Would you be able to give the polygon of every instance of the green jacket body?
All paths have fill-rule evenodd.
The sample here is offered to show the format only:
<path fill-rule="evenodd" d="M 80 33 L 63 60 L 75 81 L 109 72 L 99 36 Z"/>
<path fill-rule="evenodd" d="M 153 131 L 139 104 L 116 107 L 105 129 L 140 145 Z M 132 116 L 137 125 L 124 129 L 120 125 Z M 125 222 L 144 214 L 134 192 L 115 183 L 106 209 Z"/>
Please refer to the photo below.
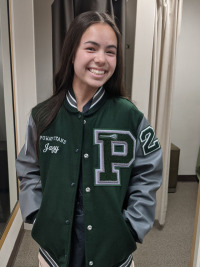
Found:
<path fill-rule="evenodd" d="M 155 208 L 155 194 L 161 183 L 161 174 L 162 168 L 160 144 L 156 138 L 153 130 L 144 117 L 130 101 L 122 98 L 109 99 L 106 94 L 85 113 L 80 113 L 73 102 L 73 98 L 68 94 L 55 119 L 40 136 L 38 165 L 41 179 L 41 202 L 35 205 L 33 209 L 38 211 L 32 232 L 33 237 L 53 261 L 52 266 L 67 267 L 69 261 L 72 230 L 77 188 L 81 170 L 83 189 L 83 196 L 85 239 L 85 246 L 86 266 L 108 267 L 130 266 L 130 256 L 136 248 L 136 242 L 142 242 L 143 237 L 153 225 Z M 32 124 L 34 124 L 34 115 L 37 111 L 37 107 L 32 110 Z M 20 173 L 18 177 L 27 177 L 25 173 Z M 26 195 L 22 189 L 21 199 Z M 18 159 L 20 167 L 20 155 Z"/>

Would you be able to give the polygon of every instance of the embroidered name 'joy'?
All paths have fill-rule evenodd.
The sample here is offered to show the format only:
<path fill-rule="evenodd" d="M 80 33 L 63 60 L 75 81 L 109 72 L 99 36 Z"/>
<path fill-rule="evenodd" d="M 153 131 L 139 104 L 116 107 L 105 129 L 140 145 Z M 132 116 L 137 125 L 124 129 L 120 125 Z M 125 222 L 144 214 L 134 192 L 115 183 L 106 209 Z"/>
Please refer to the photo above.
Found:
<path fill-rule="evenodd" d="M 46 145 L 45 143 L 45 149 L 44 147 L 43 152 L 47 153 L 45 152 L 50 151 L 52 152 L 50 153 L 57 153 L 59 150 L 59 146 L 50 146 L 48 142 Z"/>

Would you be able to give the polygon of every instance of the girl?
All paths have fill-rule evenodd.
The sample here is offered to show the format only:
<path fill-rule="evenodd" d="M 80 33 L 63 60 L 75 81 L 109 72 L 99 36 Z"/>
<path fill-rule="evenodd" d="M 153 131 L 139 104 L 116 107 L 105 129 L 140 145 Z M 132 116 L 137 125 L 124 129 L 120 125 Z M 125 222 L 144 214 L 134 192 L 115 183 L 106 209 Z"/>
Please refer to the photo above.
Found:
<path fill-rule="evenodd" d="M 40 266 L 79 267 L 89 266 L 104 267 L 131 267 L 132 253 L 136 248 L 136 242 L 142 242 L 145 235 L 153 225 L 155 208 L 156 190 L 160 187 L 161 181 L 162 164 L 160 144 L 156 138 L 152 128 L 142 114 L 131 102 L 124 98 L 121 36 L 114 22 L 107 14 L 89 11 L 81 14 L 75 18 L 67 32 L 63 47 L 60 67 L 55 79 L 55 92 L 51 98 L 32 109 L 27 130 L 26 142 L 18 157 L 16 165 L 21 189 L 19 199 L 23 219 L 28 222 L 34 221 L 32 236 L 40 244 Z"/>

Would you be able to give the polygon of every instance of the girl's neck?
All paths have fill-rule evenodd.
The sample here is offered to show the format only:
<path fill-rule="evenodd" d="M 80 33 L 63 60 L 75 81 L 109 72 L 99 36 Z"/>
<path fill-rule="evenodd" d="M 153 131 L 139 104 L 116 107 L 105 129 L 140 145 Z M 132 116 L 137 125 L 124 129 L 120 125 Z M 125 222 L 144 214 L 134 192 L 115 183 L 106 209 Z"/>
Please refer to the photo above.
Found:
<path fill-rule="evenodd" d="M 84 105 L 87 104 L 88 101 L 93 97 L 97 90 L 95 87 L 95 89 L 89 88 L 86 89 L 77 87 L 75 86 L 73 86 L 73 90 L 76 98 L 77 105 L 77 109 L 81 112 L 82 112 Z"/>

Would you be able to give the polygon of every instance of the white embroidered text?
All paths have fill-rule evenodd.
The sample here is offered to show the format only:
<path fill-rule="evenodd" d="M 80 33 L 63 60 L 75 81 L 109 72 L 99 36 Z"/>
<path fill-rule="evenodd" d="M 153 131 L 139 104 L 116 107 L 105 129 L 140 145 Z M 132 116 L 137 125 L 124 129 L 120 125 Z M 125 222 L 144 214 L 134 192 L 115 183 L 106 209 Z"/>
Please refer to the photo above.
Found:
<path fill-rule="evenodd" d="M 57 153 L 59 150 L 59 146 L 50 146 L 48 142 L 46 145 L 45 143 L 45 149 L 44 147 L 43 152 L 51 151 L 51 153 Z"/>
<path fill-rule="evenodd" d="M 60 137 L 56 136 L 45 136 L 41 135 L 40 138 L 40 140 L 50 141 L 48 142 L 56 141 L 61 143 L 66 144 L 66 140 Z"/>

